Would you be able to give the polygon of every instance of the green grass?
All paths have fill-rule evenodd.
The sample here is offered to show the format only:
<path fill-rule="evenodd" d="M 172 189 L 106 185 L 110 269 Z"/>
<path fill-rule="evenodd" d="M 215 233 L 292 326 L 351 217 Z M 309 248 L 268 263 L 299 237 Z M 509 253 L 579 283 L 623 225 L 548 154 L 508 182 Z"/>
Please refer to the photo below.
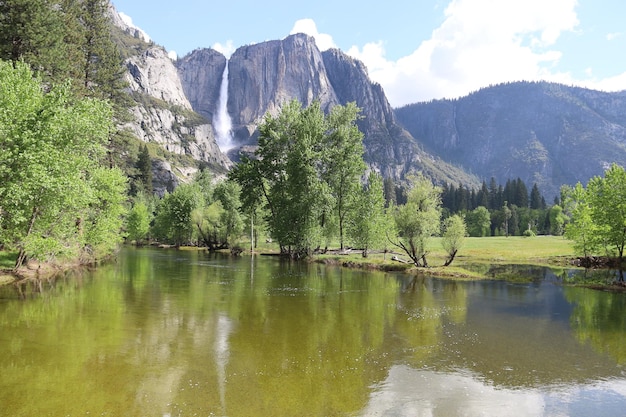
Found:
<path fill-rule="evenodd" d="M 12 269 L 14 267 L 16 258 L 17 258 L 17 254 L 16 252 L 6 251 L 0 251 L 0 270 Z"/>
<path fill-rule="evenodd" d="M 448 267 L 442 267 L 447 256 L 441 245 L 441 238 L 432 238 L 429 243 L 429 253 L 427 257 L 430 268 L 426 271 L 430 274 L 444 276 L 466 278 L 484 278 L 478 265 L 507 264 L 517 264 L 551 266 L 563 266 L 567 265 L 567 260 L 575 256 L 572 243 L 562 237 L 552 236 L 538 236 L 534 237 L 498 237 L 466 238 L 453 263 Z M 404 264 L 390 260 L 393 255 L 405 260 L 410 260 L 400 249 L 393 247 L 393 254 L 371 253 L 367 258 L 363 258 L 360 251 L 354 251 L 346 255 L 331 254 L 317 255 L 313 259 L 325 263 L 348 264 L 365 268 L 369 267 L 383 269 L 390 268 L 402 270 L 410 268 L 412 264 Z M 255 251 L 260 253 L 279 252 L 276 243 L 267 243 L 259 238 L 259 245 Z M 250 243 L 243 243 L 241 246 L 247 249 Z"/>
<path fill-rule="evenodd" d="M 455 262 L 476 262 L 518 264 L 552 264 L 567 258 L 571 258 L 575 256 L 572 242 L 561 237 L 554 236 L 516 237 L 502 237 L 466 238 L 463 246 L 458 252 Z M 431 243 L 432 257 L 445 258 L 445 252 L 441 249 L 440 238 L 433 238 Z"/>

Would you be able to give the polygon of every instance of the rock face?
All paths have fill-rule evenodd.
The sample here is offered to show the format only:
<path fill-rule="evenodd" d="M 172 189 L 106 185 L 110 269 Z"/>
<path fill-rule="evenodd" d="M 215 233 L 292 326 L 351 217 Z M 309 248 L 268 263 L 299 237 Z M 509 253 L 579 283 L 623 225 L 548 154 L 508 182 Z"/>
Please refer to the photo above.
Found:
<path fill-rule="evenodd" d="M 232 128 L 235 142 L 246 150 L 257 145 L 257 129 L 266 113 L 275 115 L 286 102 L 295 99 L 306 106 L 318 99 L 324 111 L 329 111 L 335 105 L 355 102 L 362 110 L 363 119 L 358 122 L 360 130 L 364 133 L 365 158 L 372 168 L 387 176 L 399 178 L 410 170 L 421 169 L 438 180 L 458 183 L 477 184 L 477 179 L 423 152 L 408 132 L 399 126 L 381 87 L 369 80 L 365 66 L 338 50 L 321 53 L 317 47 L 313 38 L 303 34 L 296 34 L 280 40 L 245 46 L 236 50 L 228 62 L 228 97 L 227 108 L 232 120 Z M 227 59 L 216 51 L 208 49 L 197 49 L 177 62 L 177 66 L 184 89 L 194 110 L 212 120 L 216 112 L 222 76 Z"/>
<path fill-rule="evenodd" d="M 218 52 L 212 49 L 198 49 L 180 59 L 175 63 L 177 68 L 183 90 L 193 109 L 210 121 L 214 119 L 214 113 L 217 109 L 220 91 L 221 80 L 227 61 L 225 56 Z"/>
<path fill-rule="evenodd" d="M 364 65 L 338 50 L 320 52 L 312 38 L 300 33 L 283 39 L 240 47 L 229 59 L 213 49 L 198 49 L 173 64 L 162 48 L 150 44 L 133 52 L 126 62 L 128 70 L 127 79 L 137 105 L 133 110 L 134 121 L 125 126 L 141 140 L 158 144 L 172 154 L 194 158 L 187 165 L 176 162 L 154 164 L 155 170 L 164 168 L 161 190 L 169 189 L 175 181 L 188 178 L 199 161 L 225 173 L 232 162 L 218 150 L 212 123 L 216 119 L 223 73 L 228 64 L 228 113 L 231 117 L 235 143 L 247 151 L 253 150 L 257 142 L 257 129 L 266 113 L 276 114 L 285 102 L 296 99 L 306 106 L 317 98 L 325 111 L 339 104 L 355 102 L 362 110 L 359 128 L 364 133 L 365 159 L 371 167 L 387 177 L 401 178 L 411 170 L 422 171 L 436 181 L 477 186 L 479 181 L 494 178 L 501 183 L 520 177 L 527 184 L 537 183 L 545 196 L 557 195 L 561 184 L 585 183 L 595 175 L 600 175 L 613 161 L 626 166 L 626 93 L 607 93 L 547 83 L 514 83 L 487 88 L 458 100 L 440 100 L 392 109 L 380 85 L 371 82 Z M 132 39 L 142 38 L 142 32 L 125 24 L 112 9 L 113 21 Z"/>
<path fill-rule="evenodd" d="M 608 93 L 550 83 L 519 82 L 487 88 L 457 100 L 442 100 L 411 105 L 396 110 L 397 117 L 409 131 L 433 153 L 446 156 L 448 160 L 488 180 L 492 176 L 501 183 L 519 177 L 528 184 L 537 183 L 545 197 L 558 195 L 561 184 L 586 183 L 591 177 L 602 174 L 612 162 L 626 166 L 626 92 Z"/>
<path fill-rule="evenodd" d="M 259 123 L 267 112 L 274 115 L 278 113 L 283 104 L 293 99 L 298 99 L 305 107 L 318 98 L 324 111 L 339 103 L 327 75 L 321 53 L 315 45 L 313 38 L 302 34 L 297 34 L 280 41 L 271 41 L 239 48 L 232 56 L 229 63 L 229 86 L 228 109 L 232 117 L 235 140 L 241 143 L 249 144 Z"/>
<path fill-rule="evenodd" d="M 150 48 L 141 55 L 128 58 L 125 63 L 128 71 L 125 76 L 127 82 L 131 91 L 162 100 L 170 104 L 180 106 L 191 111 L 192 107 L 186 96 L 176 68 L 163 48 L 155 46 Z"/>
<path fill-rule="evenodd" d="M 133 120 L 124 126 L 138 138 L 145 142 L 158 144 L 170 153 L 181 155 L 187 155 L 197 161 L 204 163 L 217 171 L 229 169 L 232 163 L 220 150 L 216 142 L 210 122 L 194 112 L 191 104 L 186 96 L 176 67 L 161 47 L 155 46 L 146 50 L 142 55 L 130 57 L 125 63 L 128 70 L 126 76 L 131 91 L 138 104 L 132 108 Z M 179 164 L 173 167 L 168 163 L 153 163 L 154 177 L 153 185 L 156 192 L 161 195 L 165 190 L 169 191 L 177 185 L 176 180 L 183 181 L 190 180 L 197 169 L 197 163 Z M 158 172 L 159 169 L 171 170 L 168 172 Z M 159 179 L 166 179 L 165 183 Z"/>
<path fill-rule="evenodd" d="M 322 54 L 329 79 L 340 103 L 356 102 L 362 110 L 362 118 L 358 123 L 359 129 L 364 133 L 365 159 L 385 176 L 398 178 L 402 176 L 415 164 L 419 165 L 420 157 L 420 151 L 410 134 L 399 126 L 382 88 L 379 84 L 372 83 L 369 79 L 366 68 L 363 63 L 348 56 L 339 50 L 334 49 L 326 51 Z"/>
<path fill-rule="evenodd" d="M 216 173 L 224 173 L 232 166 L 232 162 L 221 152 L 215 140 L 210 118 L 206 118 L 195 112 L 183 87 L 178 69 L 162 47 L 144 42 L 124 63 L 126 67 L 125 79 L 132 97 L 136 104 L 131 110 L 131 120 L 121 127 L 132 133 L 135 137 L 145 142 L 157 144 L 166 151 L 164 159 L 153 160 L 153 186 L 156 193 L 161 195 L 166 191 L 172 191 L 180 181 L 189 181 L 200 165 L 206 166 Z M 148 39 L 141 30 L 128 26 L 120 17 L 112 6 L 109 11 L 113 24 L 123 32 L 120 36 L 131 37 L 133 45 Z"/>

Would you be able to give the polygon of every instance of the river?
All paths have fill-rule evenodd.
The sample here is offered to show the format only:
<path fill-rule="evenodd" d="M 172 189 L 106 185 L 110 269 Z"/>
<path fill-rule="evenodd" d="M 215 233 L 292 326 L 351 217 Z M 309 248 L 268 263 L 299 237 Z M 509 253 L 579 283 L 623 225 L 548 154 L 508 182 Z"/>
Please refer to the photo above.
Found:
<path fill-rule="evenodd" d="M 23 295 L 12 286 L 0 287 L 0 416 L 484 416 L 625 416 L 626 408 L 626 295 L 560 285 L 557 277 L 544 268 L 521 268 L 518 274 L 535 274 L 529 284 L 497 280 L 461 282 L 397 273 L 372 272 L 285 261 L 270 257 L 231 257 L 194 251 L 124 248 L 116 263 L 44 283 L 41 293 L 25 287 Z"/>

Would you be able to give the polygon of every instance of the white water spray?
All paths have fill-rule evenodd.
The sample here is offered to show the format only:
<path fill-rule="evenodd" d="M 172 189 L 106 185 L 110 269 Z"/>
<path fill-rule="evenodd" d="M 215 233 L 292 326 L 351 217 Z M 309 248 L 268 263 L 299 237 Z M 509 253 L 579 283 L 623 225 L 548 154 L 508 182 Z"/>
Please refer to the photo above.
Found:
<path fill-rule="evenodd" d="M 227 59 L 221 82 L 216 116 L 214 120 L 214 127 L 217 143 L 221 151 L 225 153 L 234 147 L 232 131 L 232 121 L 228 112 L 227 106 L 228 100 L 228 88 L 229 62 Z"/>

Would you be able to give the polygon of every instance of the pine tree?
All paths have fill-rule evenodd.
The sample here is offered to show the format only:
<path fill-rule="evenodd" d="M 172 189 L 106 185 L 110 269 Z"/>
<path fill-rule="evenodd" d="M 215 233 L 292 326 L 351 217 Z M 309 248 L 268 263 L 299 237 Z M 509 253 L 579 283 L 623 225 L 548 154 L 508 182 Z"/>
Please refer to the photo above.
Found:
<path fill-rule="evenodd" d="M 82 83 L 89 95 L 110 100 L 117 112 L 121 108 L 126 108 L 128 103 L 128 97 L 123 90 L 124 86 L 123 77 L 124 70 L 120 53 L 112 39 L 111 32 L 111 22 L 107 13 L 108 7 L 108 0 L 82 0 L 82 5 L 80 17 L 84 25 L 83 56 L 82 62 L 83 68 Z"/>
<path fill-rule="evenodd" d="M 66 76 L 69 63 L 64 57 L 64 27 L 61 13 L 53 7 L 51 0 L 6 0 L 0 2 L 0 58 L 15 63 L 22 60 L 27 63 L 48 83 L 63 80 Z"/>
<path fill-rule="evenodd" d="M 546 208 L 542 205 L 542 197 L 540 192 L 536 183 L 534 183 L 530 196 L 530 208 L 533 209 L 542 209 Z"/>
<path fill-rule="evenodd" d="M 151 195 L 153 192 L 152 175 L 152 167 L 151 160 L 147 144 L 141 147 L 136 165 L 138 172 L 138 179 L 139 179 L 144 192 L 148 195 Z"/>
<path fill-rule="evenodd" d="M 384 193 L 385 203 L 386 207 L 394 206 L 397 205 L 396 191 L 396 187 L 392 178 L 386 177 L 383 182 L 384 186 Z"/>

